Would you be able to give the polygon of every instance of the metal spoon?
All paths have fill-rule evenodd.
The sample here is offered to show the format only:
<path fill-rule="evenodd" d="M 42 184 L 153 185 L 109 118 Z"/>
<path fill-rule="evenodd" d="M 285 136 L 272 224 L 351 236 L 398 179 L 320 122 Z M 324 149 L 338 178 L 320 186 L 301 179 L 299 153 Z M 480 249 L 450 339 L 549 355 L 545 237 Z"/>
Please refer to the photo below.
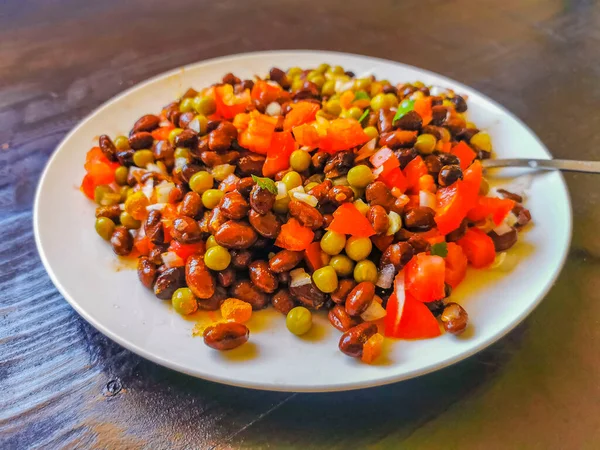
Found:
<path fill-rule="evenodd" d="M 487 159 L 482 161 L 482 167 L 487 168 L 516 167 L 524 167 L 533 169 L 548 170 L 557 170 L 573 172 L 596 173 L 600 173 L 600 161 L 587 161 L 567 160 L 551 159 L 547 160 L 541 159 Z"/>

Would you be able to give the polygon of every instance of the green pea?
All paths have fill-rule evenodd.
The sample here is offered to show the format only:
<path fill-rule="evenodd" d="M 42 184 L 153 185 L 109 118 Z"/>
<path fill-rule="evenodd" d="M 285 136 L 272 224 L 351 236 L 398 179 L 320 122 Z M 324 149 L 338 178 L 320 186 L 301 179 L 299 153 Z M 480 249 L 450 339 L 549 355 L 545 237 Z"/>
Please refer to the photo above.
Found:
<path fill-rule="evenodd" d="M 136 219 L 127 212 L 123 211 L 120 215 L 119 219 L 121 224 L 127 228 L 128 229 L 139 229 L 141 226 L 141 221 Z"/>
<path fill-rule="evenodd" d="M 193 110 L 194 108 L 193 99 L 191 98 L 185 98 L 181 100 L 179 107 L 180 112 L 183 113 L 189 112 Z"/>
<path fill-rule="evenodd" d="M 329 255 L 336 255 L 340 253 L 345 247 L 346 243 L 346 235 L 329 230 L 323 236 L 320 242 L 320 246 L 323 251 Z"/>
<path fill-rule="evenodd" d="M 177 147 L 174 152 L 174 157 L 177 158 L 184 158 L 188 160 L 190 159 L 190 153 L 188 149 L 183 147 Z"/>
<path fill-rule="evenodd" d="M 302 74 L 304 70 L 299 67 L 293 67 L 289 69 L 288 68 L 287 74 L 289 78 L 293 78 L 298 76 Z"/>
<path fill-rule="evenodd" d="M 290 332 L 294 334 L 299 336 L 305 334 L 311 329 L 312 325 L 312 314 L 306 307 L 298 306 L 289 311 L 286 317 L 286 326 Z"/>
<path fill-rule="evenodd" d="M 373 126 L 367 126 L 364 130 L 365 134 L 367 134 L 370 139 L 377 138 L 379 135 L 377 128 Z"/>
<path fill-rule="evenodd" d="M 371 252 L 372 248 L 372 244 L 369 238 L 354 237 L 354 236 L 348 239 L 346 243 L 345 250 L 347 255 L 352 259 L 356 261 L 360 261 L 367 258 Z"/>
<path fill-rule="evenodd" d="M 126 186 L 121 186 L 118 192 L 119 192 L 120 196 L 120 203 L 125 202 L 129 194 L 130 189 L 132 189 L 129 186 L 125 185 Z"/>
<path fill-rule="evenodd" d="M 363 200 L 359 198 L 354 203 L 355 207 L 359 210 L 360 213 L 366 216 L 370 208 L 368 204 L 366 204 Z"/>
<path fill-rule="evenodd" d="M 96 219 L 95 225 L 95 229 L 98 234 L 105 240 L 109 241 L 115 228 L 115 223 L 110 219 L 106 217 L 100 217 Z"/>
<path fill-rule="evenodd" d="M 176 137 L 184 131 L 184 130 L 180 128 L 176 128 L 172 130 L 171 130 L 169 134 L 168 139 L 171 144 L 173 144 Z"/>
<path fill-rule="evenodd" d="M 319 185 L 319 183 L 315 182 L 310 182 L 304 186 L 305 191 L 307 194 L 310 190 Z"/>
<path fill-rule="evenodd" d="M 209 96 L 198 96 L 193 99 L 193 107 L 195 111 L 199 114 L 206 116 L 212 114 L 216 111 L 216 104 L 214 98 Z"/>
<path fill-rule="evenodd" d="M 359 78 L 354 80 L 354 86 L 355 90 L 360 91 L 364 91 L 368 92 L 370 89 L 372 82 L 373 81 L 369 78 Z"/>
<path fill-rule="evenodd" d="M 361 164 L 350 169 L 347 175 L 347 179 L 349 184 L 354 187 L 360 188 L 364 188 L 374 180 L 373 174 L 371 170 L 367 165 Z"/>
<path fill-rule="evenodd" d="M 143 150 L 138 150 L 134 153 L 133 157 L 133 161 L 136 166 L 141 168 L 145 168 L 149 164 L 154 162 L 154 155 L 152 151 L 147 149 L 141 149 Z"/>
<path fill-rule="evenodd" d="M 295 150 L 290 157 L 290 165 L 293 170 L 298 172 L 302 172 L 306 170 L 310 167 L 311 161 L 311 157 L 309 153 L 305 151 L 301 150 Z"/>
<path fill-rule="evenodd" d="M 316 70 L 317 71 L 322 74 L 328 71 L 330 67 L 330 65 L 325 63 L 323 63 L 319 65 Z"/>
<path fill-rule="evenodd" d="M 335 94 L 335 81 L 333 80 L 327 80 L 323 85 L 321 90 L 321 94 L 324 96 L 331 96 L 331 95 Z"/>
<path fill-rule="evenodd" d="M 198 307 L 197 301 L 191 290 L 188 288 L 178 288 L 173 294 L 171 299 L 174 310 L 178 313 L 182 315 L 188 315 L 193 313 L 197 311 Z"/>
<path fill-rule="evenodd" d="M 205 171 L 196 172 L 190 179 L 189 184 L 190 188 L 195 192 L 202 194 L 207 190 L 212 188 L 214 183 L 214 179 L 212 175 Z"/>
<path fill-rule="evenodd" d="M 299 77 L 295 77 L 292 81 L 291 86 L 291 90 L 294 91 L 298 91 L 303 88 L 304 80 Z"/>
<path fill-rule="evenodd" d="M 360 108 L 356 107 L 351 107 L 348 111 L 348 113 L 349 117 L 354 119 L 357 120 L 362 116 L 363 112 Z"/>
<path fill-rule="evenodd" d="M 416 81 L 412 83 L 413 86 L 419 89 L 425 87 L 425 84 L 423 82 L 419 81 Z"/>
<path fill-rule="evenodd" d="M 118 150 L 126 150 L 130 148 L 129 139 L 125 136 L 119 135 L 121 136 L 117 136 L 113 142 L 115 146 Z"/>
<path fill-rule="evenodd" d="M 220 181 L 218 182 L 223 181 L 226 177 L 234 173 L 235 169 L 235 165 L 225 164 L 215 166 L 212 170 L 212 174 L 215 180 Z"/>
<path fill-rule="evenodd" d="M 378 274 L 377 269 L 375 265 L 372 261 L 368 260 L 362 260 L 356 264 L 353 273 L 355 281 L 358 283 L 365 281 L 369 281 L 375 283 L 378 278 Z"/>
<path fill-rule="evenodd" d="M 339 116 L 342 111 L 342 108 L 340 104 L 339 100 L 331 98 L 326 102 L 325 107 L 325 111 L 335 116 Z"/>
<path fill-rule="evenodd" d="M 381 109 L 386 107 L 386 103 L 385 94 L 381 93 L 379 93 L 372 98 L 370 102 L 371 108 L 372 110 L 377 111 Z"/>
<path fill-rule="evenodd" d="M 338 285 L 338 281 L 337 274 L 333 267 L 328 265 L 318 269 L 314 272 L 312 277 L 315 284 L 317 288 L 321 291 L 325 293 L 329 293 L 333 292 L 337 289 Z"/>
<path fill-rule="evenodd" d="M 485 132 L 479 132 L 472 136 L 469 142 L 474 146 L 486 152 L 492 152 L 492 147 L 491 140 L 489 134 Z"/>
<path fill-rule="evenodd" d="M 343 67 L 338 65 L 332 67 L 330 67 L 329 71 L 334 74 L 343 75 L 345 72 Z"/>
<path fill-rule="evenodd" d="M 385 108 L 390 108 L 398 106 L 398 99 L 396 95 L 392 93 L 387 93 L 389 94 L 384 94 Z"/>
<path fill-rule="evenodd" d="M 127 180 L 129 172 L 128 168 L 124 166 L 119 166 L 115 171 L 115 179 L 116 183 L 122 186 L 127 184 Z"/>
<path fill-rule="evenodd" d="M 288 191 L 296 187 L 301 186 L 302 186 L 302 177 L 298 172 L 294 171 L 290 171 L 284 175 L 281 181 L 284 183 Z"/>
<path fill-rule="evenodd" d="M 337 275 L 341 277 L 345 277 L 351 275 L 354 269 L 354 262 L 348 256 L 344 255 L 334 255 L 330 260 L 329 265 L 336 271 Z"/>
<path fill-rule="evenodd" d="M 272 208 L 275 213 L 280 214 L 284 214 L 288 212 L 289 208 L 289 204 L 291 200 L 289 196 L 288 195 L 276 200 L 274 203 L 273 208 Z"/>
<path fill-rule="evenodd" d="M 208 250 L 210 248 L 218 245 L 214 236 L 212 235 L 211 235 L 207 238 L 206 243 L 206 249 Z"/>
<path fill-rule="evenodd" d="M 417 137 L 417 140 L 414 146 L 420 153 L 425 154 L 429 154 L 433 152 L 435 148 L 437 141 L 435 137 L 431 134 L 422 134 Z"/>
<path fill-rule="evenodd" d="M 95 187 L 94 192 L 94 199 L 97 204 L 102 205 L 103 199 L 106 194 L 113 193 L 113 190 L 107 185 L 99 185 Z"/>
<path fill-rule="evenodd" d="M 204 258 L 205 263 L 208 268 L 217 271 L 221 271 L 226 269 L 229 265 L 231 261 L 231 255 L 227 249 L 219 245 L 216 245 L 209 248 L 206 252 Z"/>
<path fill-rule="evenodd" d="M 209 189 L 202 193 L 202 202 L 204 206 L 209 209 L 212 209 L 216 207 L 224 196 L 224 192 L 218 189 Z"/>
<path fill-rule="evenodd" d="M 323 87 L 326 81 L 324 76 L 320 73 L 316 72 L 312 77 L 310 74 L 307 77 L 308 81 L 312 82 L 320 88 Z"/>

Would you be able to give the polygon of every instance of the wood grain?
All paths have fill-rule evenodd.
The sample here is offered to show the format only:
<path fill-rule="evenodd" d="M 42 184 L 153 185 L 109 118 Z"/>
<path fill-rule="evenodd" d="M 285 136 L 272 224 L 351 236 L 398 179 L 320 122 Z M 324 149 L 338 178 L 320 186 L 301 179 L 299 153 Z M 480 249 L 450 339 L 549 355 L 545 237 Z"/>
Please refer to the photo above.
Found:
<path fill-rule="evenodd" d="M 595 448 L 600 440 L 599 384 L 600 250 L 600 203 L 596 177 L 572 174 L 567 178 L 573 199 L 575 233 L 568 263 L 555 287 L 531 317 L 502 341 L 466 361 L 436 373 L 390 386 L 355 392 L 319 395 L 258 392 L 218 385 L 176 373 L 142 359 L 110 341 L 84 322 L 57 293 L 41 265 L 33 242 L 31 208 L 37 180 L 46 161 L 61 138 L 85 115 L 120 91 L 151 76 L 177 66 L 225 54 L 277 48 L 306 48 L 340 50 L 397 60 L 445 74 L 484 92 L 510 109 L 530 125 L 558 158 L 598 159 L 600 155 L 598 100 L 600 96 L 600 9 L 594 1 L 388 0 L 369 2 L 349 0 L 162 1 L 146 0 L 87 2 L 72 0 L 5 0 L 0 6 L 0 225 L 3 232 L 0 254 L 0 449 L 51 448 L 419 448 Z"/>

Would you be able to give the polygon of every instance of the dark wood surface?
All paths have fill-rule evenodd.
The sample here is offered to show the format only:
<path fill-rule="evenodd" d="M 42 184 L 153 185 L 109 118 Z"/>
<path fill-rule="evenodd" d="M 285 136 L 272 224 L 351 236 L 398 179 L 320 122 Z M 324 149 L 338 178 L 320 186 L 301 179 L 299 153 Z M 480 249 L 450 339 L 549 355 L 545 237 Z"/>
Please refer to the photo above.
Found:
<path fill-rule="evenodd" d="M 5 0 L 0 2 L 0 228 L 4 236 L 0 244 L 0 449 L 51 448 L 487 448 L 597 448 L 600 444 L 600 251 L 600 196 L 597 176 L 567 175 L 575 216 L 574 240 L 565 269 L 543 303 L 522 325 L 492 347 L 450 368 L 399 384 L 349 393 L 317 394 L 270 393 L 228 387 L 188 377 L 150 363 L 111 342 L 81 319 L 57 292 L 42 267 L 33 242 L 31 207 L 39 174 L 58 142 L 79 120 L 116 93 L 148 77 L 177 66 L 221 55 L 265 49 L 315 48 L 360 53 L 400 61 L 436 71 L 470 85 L 505 105 L 532 127 L 556 157 L 599 159 L 600 147 L 600 9 L 593 0 L 413 0 L 357 1 L 351 0 L 157 1 Z"/>

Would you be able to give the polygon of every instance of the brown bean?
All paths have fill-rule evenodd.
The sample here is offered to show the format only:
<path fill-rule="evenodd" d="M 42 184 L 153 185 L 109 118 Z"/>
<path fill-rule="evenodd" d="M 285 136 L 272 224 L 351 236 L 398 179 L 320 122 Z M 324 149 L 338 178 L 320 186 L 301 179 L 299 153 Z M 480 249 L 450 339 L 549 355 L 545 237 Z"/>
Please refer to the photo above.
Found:
<path fill-rule="evenodd" d="M 466 121 L 461 117 L 454 115 L 445 120 L 444 126 L 450 131 L 453 136 L 457 136 L 463 132 L 466 126 Z"/>
<path fill-rule="evenodd" d="M 313 168 L 319 173 L 323 171 L 331 156 L 329 153 L 322 151 L 318 151 L 313 154 L 311 159 Z"/>
<path fill-rule="evenodd" d="M 354 191 L 350 187 L 346 186 L 333 186 L 329 191 L 327 197 L 328 201 L 335 205 L 339 205 L 343 203 L 350 202 L 354 201 Z"/>
<path fill-rule="evenodd" d="M 339 349 L 345 354 L 352 357 L 358 358 L 362 358 L 363 348 L 364 344 L 374 335 L 378 332 L 377 326 L 371 322 L 365 322 L 351 328 L 342 335 L 339 342 Z"/>
<path fill-rule="evenodd" d="M 146 220 L 144 226 L 144 230 L 147 236 L 153 244 L 159 244 L 164 242 L 164 230 L 162 222 L 162 215 L 160 211 L 153 210 L 149 212 Z"/>
<path fill-rule="evenodd" d="M 239 157 L 240 153 L 237 151 L 227 151 L 218 153 L 214 151 L 205 150 L 200 153 L 200 158 L 203 163 L 208 167 L 214 167 L 219 165 L 228 164 L 234 164 Z"/>
<path fill-rule="evenodd" d="M 241 219 L 245 217 L 248 213 L 250 207 L 248 203 L 239 192 L 233 191 L 225 194 L 219 203 L 219 207 L 221 211 L 227 218 L 232 219 Z"/>
<path fill-rule="evenodd" d="M 246 250 L 233 250 L 230 252 L 231 258 L 231 265 L 236 269 L 240 270 L 247 269 L 252 260 L 252 255 L 250 251 Z"/>
<path fill-rule="evenodd" d="M 228 220 L 218 207 L 213 209 L 213 210 L 209 212 L 207 228 L 209 233 L 214 235 Z"/>
<path fill-rule="evenodd" d="M 201 217 L 203 210 L 203 206 L 202 202 L 201 197 L 198 193 L 192 191 L 187 193 L 182 200 L 180 210 L 180 214 L 195 219 Z"/>
<path fill-rule="evenodd" d="M 269 261 L 269 266 L 272 271 L 276 273 L 286 272 L 291 270 L 302 261 L 304 256 L 304 252 L 295 251 L 287 250 L 282 250 L 275 254 Z"/>
<path fill-rule="evenodd" d="M 274 273 L 270 270 L 268 262 L 263 260 L 258 260 L 251 263 L 249 267 L 249 272 L 250 278 L 254 285 L 264 292 L 267 293 L 272 293 L 278 288 L 278 280 Z"/>
<path fill-rule="evenodd" d="M 162 257 L 162 253 L 166 251 L 168 249 L 162 248 L 165 244 L 161 245 L 158 245 L 151 249 L 148 255 L 149 260 L 153 263 L 158 266 L 163 264 Z"/>
<path fill-rule="evenodd" d="M 129 138 L 129 143 L 132 149 L 137 150 L 150 148 L 153 142 L 153 138 L 150 132 L 134 132 Z"/>
<path fill-rule="evenodd" d="M 153 288 L 155 296 L 163 300 L 171 300 L 173 293 L 178 289 L 185 286 L 185 273 L 183 267 L 172 267 L 163 271 L 157 277 Z"/>
<path fill-rule="evenodd" d="M 380 270 L 388 264 L 392 264 L 396 272 L 402 270 L 406 264 L 410 261 L 414 254 L 414 249 L 408 242 L 400 242 L 389 245 L 384 251 L 380 260 L 379 266 Z"/>
<path fill-rule="evenodd" d="M 232 266 L 228 266 L 225 270 L 219 271 L 217 275 L 217 279 L 220 285 L 224 287 L 229 287 L 235 282 L 236 278 L 236 271 Z"/>
<path fill-rule="evenodd" d="M 379 111 L 377 125 L 380 134 L 389 132 L 393 130 L 393 118 L 395 113 L 389 109 L 380 109 Z"/>
<path fill-rule="evenodd" d="M 411 237 L 415 235 L 415 233 L 409 231 L 403 228 L 402 228 L 397 232 L 396 232 L 394 236 L 394 240 L 401 242 L 408 241 Z"/>
<path fill-rule="evenodd" d="M 347 296 L 345 304 L 345 311 L 351 316 L 358 316 L 364 312 L 370 305 L 373 300 L 375 293 L 375 285 L 371 282 L 366 281 L 358 284 Z"/>
<path fill-rule="evenodd" d="M 497 189 L 497 192 L 504 198 L 512 200 L 518 203 L 522 203 L 524 201 L 523 200 L 522 196 L 511 192 L 504 189 Z"/>
<path fill-rule="evenodd" d="M 250 247 L 257 241 L 257 234 L 251 226 L 243 222 L 238 222 L 230 220 L 223 224 L 214 235 L 218 244 L 229 249 L 245 249 Z"/>
<path fill-rule="evenodd" d="M 199 254 L 194 254 L 187 258 L 185 269 L 185 281 L 192 292 L 198 299 L 208 299 L 214 294 L 215 288 L 215 281 L 213 276 L 205 264 L 203 255 Z"/>
<path fill-rule="evenodd" d="M 434 221 L 435 212 L 431 208 L 419 206 L 410 209 L 404 212 L 403 221 L 405 228 L 411 231 L 427 231 L 435 227 L 435 219 Z"/>
<path fill-rule="evenodd" d="M 499 235 L 494 231 L 489 232 L 488 235 L 494 243 L 495 251 L 500 252 L 504 251 L 510 248 L 515 245 L 518 239 L 518 234 L 516 228 L 511 227 L 510 231 L 501 235 Z"/>
<path fill-rule="evenodd" d="M 283 314 L 283 315 L 287 315 L 291 309 L 293 309 L 296 305 L 295 301 L 287 289 L 283 288 L 273 295 L 271 299 L 271 302 L 275 310 Z"/>
<path fill-rule="evenodd" d="M 476 128 L 464 128 L 457 136 L 458 139 L 463 140 L 467 142 L 470 142 L 471 138 L 480 131 Z"/>
<path fill-rule="evenodd" d="M 133 165 L 133 156 L 135 152 L 133 149 L 126 149 L 128 150 L 123 150 L 119 151 L 116 153 L 117 161 L 122 165 L 128 167 Z M 129 178 L 128 181 L 129 183 Z"/>
<path fill-rule="evenodd" d="M 456 335 L 461 334 L 466 328 L 468 324 L 468 314 L 459 304 L 452 302 L 446 305 L 441 316 L 441 320 L 446 331 Z"/>
<path fill-rule="evenodd" d="M 138 259 L 137 271 L 138 277 L 140 281 L 143 285 L 149 289 L 152 289 L 157 273 L 157 267 L 147 256 L 143 256 Z"/>
<path fill-rule="evenodd" d="M 133 238 L 129 232 L 125 227 L 121 226 L 117 226 L 114 230 L 111 236 L 110 242 L 114 253 L 120 256 L 126 256 L 132 251 L 133 247 Z"/>
<path fill-rule="evenodd" d="M 419 155 L 415 148 L 411 148 L 409 149 L 400 149 L 395 151 L 394 153 L 398 159 L 400 163 L 400 168 L 403 169 L 415 158 Z"/>
<path fill-rule="evenodd" d="M 396 199 L 392 194 L 390 190 L 383 182 L 379 181 L 375 181 L 367 186 L 365 193 L 365 197 L 368 203 L 372 206 L 379 205 L 383 207 L 386 211 L 390 211 L 393 206 Z"/>
<path fill-rule="evenodd" d="M 453 104 L 457 113 L 462 113 L 466 112 L 468 108 L 467 104 L 465 100 L 462 96 L 458 95 L 453 96 L 450 100 Z"/>
<path fill-rule="evenodd" d="M 269 301 L 269 297 L 255 286 L 253 284 L 250 280 L 240 280 L 235 283 L 230 290 L 232 297 L 234 297 L 244 301 L 252 305 L 252 310 L 260 310 L 267 306 Z"/>
<path fill-rule="evenodd" d="M 198 139 L 197 133 L 191 129 L 185 129 L 178 135 L 174 138 L 174 143 L 176 147 L 180 147 L 191 148 L 196 146 Z"/>
<path fill-rule="evenodd" d="M 252 209 L 249 214 L 249 221 L 252 226 L 261 236 L 272 239 L 275 239 L 279 233 L 281 227 L 281 223 L 275 214 L 269 211 L 266 215 L 261 215 Z"/>
<path fill-rule="evenodd" d="M 215 130 L 210 132 L 208 139 L 208 145 L 211 151 L 224 151 L 228 150 L 231 146 L 232 140 L 230 136 L 224 131 L 219 129 L 221 125 Z"/>
<path fill-rule="evenodd" d="M 216 286 L 214 294 L 210 297 L 206 299 L 197 299 L 198 308 L 205 311 L 214 311 L 219 310 L 221 305 L 229 296 L 226 289 L 221 286 Z"/>
<path fill-rule="evenodd" d="M 114 221 L 112 222 L 118 223 L 121 212 L 122 212 L 119 205 L 112 205 L 108 206 L 100 206 L 96 208 L 95 215 L 96 218 L 105 217 Z"/>
<path fill-rule="evenodd" d="M 333 185 L 331 180 L 327 179 L 322 182 L 308 191 L 308 194 L 316 197 L 319 203 L 323 203 L 328 197 L 328 192 L 332 189 Z"/>
<path fill-rule="evenodd" d="M 351 328 L 360 324 L 362 320 L 360 316 L 356 317 L 351 317 L 345 310 L 344 306 L 340 305 L 336 305 L 328 312 L 328 318 L 331 324 L 337 329 L 343 332 L 347 331 Z"/>
<path fill-rule="evenodd" d="M 156 160 L 160 160 L 164 162 L 168 166 L 172 166 L 174 163 L 174 149 L 170 142 L 166 140 L 157 141 L 153 147 L 153 153 Z"/>
<path fill-rule="evenodd" d="M 283 273 L 278 273 L 277 275 L 280 285 L 289 285 L 289 284 L 291 281 L 291 277 L 289 272 L 281 272 Z"/>
<path fill-rule="evenodd" d="M 107 159 L 113 162 L 117 160 L 116 154 L 117 150 L 115 146 L 109 136 L 105 135 L 101 135 L 99 138 L 99 146 L 102 152 Z"/>
<path fill-rule="evenodd" d="M 262 176 L 262 168 L 264 164 L 266 158 L 262 155 L 250 154 L 245 154 L 238 159 L 237 164 L 237 170 L 240 176 L 245 177 L 252 176 L 250 175 Z"/>
<path fill-rule="evenodd" d="M 326 295 L 322 292 L 312 283 L 302 285 L 294 287 L 290 286 L 289 288 L 290 294 L 304 306 L 310 308 L 319 309 L 324 303 L 326 299 Z"/>
<path fill-rule="evenodd" d="M 344 305 L 349 293 L 356 287 L 357 283 L 352 279 L 340 279 L 337 288 L 331 295 L 331 300 L 335 303 L 340 305 Z"/>
<path fill-rule="evenodd" d="M 202 230 L 195 220 L 187 216 L 179 216 L 173 220 L 173 225 L 171 231 L 173 238 L 183 244 L 190 244 L 199 241 L 202 237 Z"/>
<path fill-rule="evenodd" d="M 284 89 L 288 89 L 290 86 L 290 82 L 285 72 L 278 68 L 275 67 L 270 70 L 269 74 L 269 78 L 277 83 Z"/>
<path fill-rule="evenodd" d="M 414 235 L 409 238 L 407 242 L 413 247 L 415 254 L 430 251 L 432 245 L 426 240 L 422 236 Z"/>
<path fill-rule="evenodd" d="M 446 241 L 449 242 L 456 242 L 462 238 L 465 234 L 467 230 L 468 226 L 468 220 L 465 218 L 461 223 L 458 228 L 452 231 L 446 235 Z"/>
<path fill-rule="evenodd" d="M 425 164 L 430 175 L 437 181 L 439 174 L 441 170 L 444 165 L 442 164 L 438 155 L 429 155 L 424 158 Z"/>
<path fill-rule="evenodd" d="M 233 85 L 242 83 L 241 82 L 241 80 L 236 76 L 232 73 L 228 73 L 223 76 L 222 81 L 224 84 L 228 84 Z"/>
<path fill-rule="evenodd" d="M 160 122 L 160 118 L 154 115 L 148 114 L 150 115 L 145 115 L 136 121 L 133 127 L 132 132 L 139 132 L 141 131 L 146 132 L 150 132 L 159 127 Z"/>
<path fill-rule="evenodd" d="M 207 126 L 207 133 L 209 133 L 217 129 L 221 122 L 221 120 L 217 119 L 213 120 L 209 120 Z M 206 140 L 208 140 L 208 137 L 206 137 Z"/>
<path fill-rule="evenodd" d="M 204 343 L 208 346 L 216 350 L 223 351 L 234 349 L 242 345 L 248 341 L 249 337 L 249 329 L 243 324 L 235 322 L 220 322 L 206 328 L 203 334 Z"/>
<path fill-rule="evenodd" d="M 525 208 L 520 204 L 516 204 L 513 208 L 512 213 L 517 216 L 517 223 L 515 226 L 519 228 L 524 226 L 528 224 L 531 220 L 531 214 L 529 210 Z"/>
<path fill-rule="evenodd" d="M 313 98 L 319 98 L 319 90 L 318 86 L 314 83 L 307 80 L 305 80 L 301 88 L 293 93 L 294 100 L 308 99 Z"/>
<path fill-rule="evenodd" d="M 385 133 L 384 133 L 379 136 L 379 146 L 386 146 L 392 149 L 403 148 L 410 148 L 415 144 L 416 140 L 416 136 L 413 135 L 402 130 L 397 130 Z"/>
<path fill-rule="evenodd" d="M 402 130 L 413 131 L 419 131 L 423 125 L 423 121 L 420 115 L 415 111 L 409 111 L 401 117 L 394 122 L 394 127 L 398 128 Z"/>
<path fill-rule="evenodd" d="M 245 178 L 240 178 L 237 182 L 236 186 L 236 190 L 243 196 L 246 198 L 248 198 L 255 183 L 252 177 L 243 177 Z"/>
<path fill-rule="evenodd" d="M 438 177 L 438 182 L 439 186 L 444 187 L 449 186 L 459 180 L 463 179 L 463 171 L 459 165 L 446 165 L 441 168 Z"/>
<path fill-rule="evenodd" d="M 202 166 L 192 163 L 185 163 L 181 168 L 181 173 L 180 171 L 182 181 L 186 182 L 184 183 L 189 183 L 190 180 L 193 175 L 198 172 L 202 170 Z"/>
<path fill-rule="evenodd" d="M 387 214 L 385 209 L 380 205 L 375 205 L 370 207 L 367 214 L 367 218 L 371 224 L 374 230 L 378 234 L 382 234 L 388 231 L 389 223 L 389 218 Z"/>
<path fill-rule="evenodd" d="M 266 189 L 261 188 L 257 185 L 254 185 L 251 191 L 250 196 L 250 204 L 253 210 L 262 215 L 266 214 L 270 211 L 272 207 L 275 202 L 276 196 L 272 193 Z"/>
<path fill-rule="evenodd" d="M 295 218 L 304 226 L 316 230 L 322 227 L 323 223 L 323 217 L 317 209 L 303 202 L 294 199 L 290 201 L 288 206 L 290 215 Z"/>
<path fill-rule="evenodd" d="M 438 155 L 437 155 L 442 165 L 459 165 L 460 167 L 460 160 L 455 155 L 448 153 L 442 153 Z"/>
<path fill-rule="evenodd" d="M 353 166 L 355 157 L 354 153 L 345 151 L 343 151 L 335 154 L 327 163 L 324 168 L 324 171 L 326 178 L 336 178 L 341 176 L 346 175 Z"/>

